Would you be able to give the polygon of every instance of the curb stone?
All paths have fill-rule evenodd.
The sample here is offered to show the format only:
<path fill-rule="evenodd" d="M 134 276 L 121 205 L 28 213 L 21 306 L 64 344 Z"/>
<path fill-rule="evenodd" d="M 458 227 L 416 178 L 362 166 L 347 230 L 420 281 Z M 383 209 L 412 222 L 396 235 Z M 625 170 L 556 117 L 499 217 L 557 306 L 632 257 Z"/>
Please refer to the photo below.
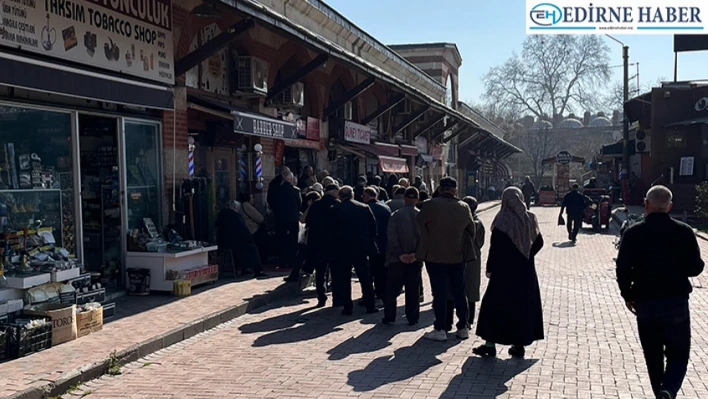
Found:
<path fill-rule="evenodd" d="M 285 284 L 265 294 L 257 296 L 246 301 L 186 323 L 179 327 L 130 347 L 116 352 L 117 362 L 121 366 L 163 349 L 192 337 L 197 334 L 215 327 L 275 301 L 287 298 L 297 294 L 310 284 L 310 278 L 303 278 L 299 285 Z M 105 374 L 108 368 L 109 358 L 104 358 L 93 363 L 68 371 L 60 378 L 54 381 L 40 380 L 34 383 L 30 387 L 1 399 L 42 399 L 63 394 L 72 386 L 98 378 Z"/>

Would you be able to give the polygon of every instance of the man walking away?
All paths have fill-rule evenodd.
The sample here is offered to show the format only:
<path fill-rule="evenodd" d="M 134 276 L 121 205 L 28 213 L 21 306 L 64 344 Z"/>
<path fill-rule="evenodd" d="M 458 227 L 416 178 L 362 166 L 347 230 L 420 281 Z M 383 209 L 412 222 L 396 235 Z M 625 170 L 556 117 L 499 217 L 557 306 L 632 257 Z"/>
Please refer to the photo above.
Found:
<path fill-rule="evenodd" d="M 688 299 L 692 289 L 689 277 L 696 277 L 705 269 L 695 234 L 690 226 L 672 219 L 668 213 L 672 206 L 672 192 L 664 186 L 653 186 L 646 195 L 645 205 L 647 216 L 645 220 L 635 223 L 625 231 L 618 254 L 616 274 L 621 294 L 629 310 L 637 316 L 638 330 L 653 391 L 658 399 L 674 399 L 680 389 L 687 369 L 690 351 L 691 332 Z"/>
<path fill-rule="evenodd" d="M 382 180 L 381 176 L 375 175 L 373 178 L 373 183 L 377 188 L 379 193 L 378 198 L 379 200 L 384 202 L 384 203 L 389 200 L 389 196 L 386 190 L 382 185 Z"/>
<path fill-rule="evenodd" d="M 384 311 L 385 315 L 382 321 L 385 325 L 395 323 L 397 304 L 397 298 L 402 288 L 405 287 L 405 312 L 409 325 L 418 324 L 420 312 L 420 305 L 418 295 L 421 283 L 422 262 L 417 260 L 415 255 L 420 239 L 420 232 L 415 219 L 419 212 L 416 206 L 419 199 L 419 193 L 417 189 L 409 186 L 404 195 L 405 207 L 395 212 L 390 219 L 387 232 L 388 239 L 386 257 L 387 275 L 384 305 Z"/>
<path fill-rule="evenodd" d="M 349 186 L 343 186 L 338 193 L 342 202 L 334 207 L 335 238 L 335 265 L 332 270 L 333 284 L 333 292 L 338 292 L 335 296 L 341 299 L 343 307 L 342 315 L 353 315 L 353 305 L 351 287 L 351 271 L 353 266 L 361 285 L 363 301 L 368 313 L 375 313 L 379 311 L 375 306 L 373 286 L 368 268 L 368 258 L 377 255 L 377 248 L 376 244 L 377 230 L 375 217 L 369 207 L 353 199 L 353 189 Z"/>
<path fill-rule="evenodd" d="M 333 236 L 336 226 L 333 213 L 333 207 L 340 202 L 337 200 L 339 188 L 335 185 L 330 183 L 325 189 L 325 194 L 322 199 L 313 203 L 309 209 L 306 216 L 305 223 L 308 229 L 308 261 L 314 265 L 315 273 L 315 283 L 318 299 L 318 307 L 324 307 L 327 301 L 326 288 L 326 280 L 327 272 L 334 255 L 333 244 Z M 333 292 L 333 301 L 335 306 L 342 306 L 341 298 L 335 297 L 339 292 Z"/>
<path fill-rule="evenodd" d="M 405 188 L 398 185 L 394 186 L 394 194 L 393 198 L 385 203 L 393 213 L 394 212 L 404 207 L 405 203 L 403 198 L 405 193 Z"/>
<path fill-rule="evenodd" d="M 280 252 L 279 267 L 285 268 L 293 265 L 297 251 L 299 227 L 300 209 L 302 205 L 302 197 L 299 189 L 293 185 L 294 177 L 290 170 L 286 170 L 283 174 L 283 181 L 280 187 L 277 191 L 277 197 L 275 200 L 275 221 L 276 235 Z"/>
<path fill-rule="evenodd" d="M 448 339 L 445 330 L 448 287 L 454 298 L 458 320 L 457 327 L 457 338 L 464 339 L 469 338 L 468 317 L 468 305 L 465 293 L 465 257 L 464 244 L 466 240 L 474 240 L 476 228 L 469 206 L 456 198 L 457 190 L 457 181 L 451 177 L 446 177 L 440 180 L 439 197 L 428 201 L 416 218 L 421 234 L 421 241 L 417 251 L 417 259 L 425 262 L 430 279 L 433 296 L 433 308 L 435 315 L 434 330 L 424 335 L 426 339 L 441 341 Z"/>
<path fill-rule="evenodd" d="M 354 199 L 359 202 L 364 202 L 363 197 L 364 190 L 367 184 L 367 180 L 366 176 L 362 175 L 360 175 L 357 180 L 357 184 L 355 188 L 354 189 Z"/>
<path fill-rule="evenodd" d="M 561 206 L 560 215 L 562 216 L 564 210 L 566 210 L 567 218 L 566 226 L 569 235 L 568 239 L 574 243 L 577 241 L 577 236 L 582 225 L 583 217 L 586 207 L 585 196 L 579 192 L 579 184 L 574 184 L 571 191 L 565 195 Z"/>
<path fill-rule="evenodd" d="M 370 268 L 373 279 L 376 298 L 384 301 L 384 294 L 386 287 L 386 259 L 387 237 L 387 232 L 391 211 L 386 205 L 377 201 L 378 191 L 373 187 L 366 187 L 363 196 L 364 201 L 371 209 L 376 220 L 377 228 L 377 240 L 378 254 L 370 257 Z"/>
<path fill-rule="evenodd" d="M 536 196 L 536 189 L 534 184 L 531 180 L 529 176 L 525 176 L 525 181 L 522 187 L 522 192 L 524 196 L 527 209 L 530 210 L 531 204 L 531 199 Z"/>

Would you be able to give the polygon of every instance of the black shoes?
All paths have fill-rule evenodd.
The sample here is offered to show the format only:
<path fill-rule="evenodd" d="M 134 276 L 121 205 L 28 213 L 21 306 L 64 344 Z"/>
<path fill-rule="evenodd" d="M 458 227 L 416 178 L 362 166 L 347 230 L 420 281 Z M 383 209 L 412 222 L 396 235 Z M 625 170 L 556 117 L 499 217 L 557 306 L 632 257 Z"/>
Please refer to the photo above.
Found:
<path fill-rule="evenodd" d="M 256 272 L 258 273 L 254 273 L 254 277 L 257 278 L 264 278 L 269 276 L 265 273 L 261 272 Z"/>
<path fill-rule="evenodd" d="M 384 318 L 381 320 L 382 324 L 386 325 L 390 325 L 395 323 L 395 321 L 390 320 L 386 318 Z"/>
<path fill-rule="evenodd" d="M 483 345 L 473 349 L 473 353 L 481 357 L 486 358 L 491 358 L 496 357 L 496 348 L 491 346 Z"/>
<path fill-rule="evenodd" d="M 316 308 L 322 308 L 326 306 L 327 299 L 324 300 L 318 300 L 318 302 L 316 306 Z"/>
<path fill-rule="evenodd" d="M 509 355 L 513 357 L 522 358 L 525 356 L 525 348 L 522 346 L 512 346 L 508 351 Z"/>
<path fill-rule="evenodd" d="M 674 399 L 672 395 L 668 391 L 664 390 L 659 393 L 658 399 Z"/>
<path fill-rule="evenodd" d="M 369 308 L 366 310 L 366 314 L 374 314 L 379 312 L 379 309 L 375 307 L 371 308 Z"/>
<path fill-rule="evenodd" d="M 285 278 L 284 277 L 284 281 L 288 283 L 299 282 L 299 278 L 296 276 L 289 276 Z"/>

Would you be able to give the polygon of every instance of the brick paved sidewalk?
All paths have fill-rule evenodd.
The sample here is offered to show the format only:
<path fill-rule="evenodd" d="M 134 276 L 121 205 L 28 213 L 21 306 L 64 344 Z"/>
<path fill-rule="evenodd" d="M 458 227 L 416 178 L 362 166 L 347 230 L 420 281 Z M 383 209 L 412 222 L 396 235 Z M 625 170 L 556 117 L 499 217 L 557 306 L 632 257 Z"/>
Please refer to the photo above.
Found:
<path fill-rule="evenodd" d="M 107 323 L 102 331 L 27 357 L 0 364 L 0 398 L 10 397 L 23 398 L 40 398 L 42 390 L 50 392 L 58 385 L 63 389 L 73 384 L 83 372 L 83 379 L 98 377 L 105 369 L 104 365 L 111 352 L 116 351 L 121 358 L 133 360 L 159 349 L 173 344 L 275 300 L 293 296 L 298 290 L 298 284 L 284 284 L 281 273 L 268 272 L 273 276 L 267 279 L 238 281 L 222 280 L 218 285 L 195 288 L 192 296 L 179 298 L 163 294 L 154 294 L 148 297 L 122 297 L 117 300 L 117 313 L 115 319 Z"/>
<path fill-rule="evenodd" d="M 393 327 L 377 325 L 382 315 L 364 315 L 361 308 L 353 318 L 342 317 L 335 308 L 313 309 L 314 301 L 287 301 L 265 311 L 245 316 L 128 365 L 121 376 L 102 378 L 85 384 L 73 394 L 91 399 L 216 398 L 511 398 L 651 398 L 650 390 L 633 316 L 625 309 L 616 287 L 613 258 L 617 255 L 613 245 L 615 228 L 608 234 L 581 233 L 577 245 L 570 245 L 564 228 L 556 226 L 558 208 L 533 208 L 539 217 L 546 244 L 536 260 L 543 301 L 546 339 L 528 348 L 527 360 L 511 360 L 503 347 L 497 360 L 483 360 L 472 355 L 471 349 L 482 342 L 475 337 L 463 342 L 451 339 L 443 343 L 423 341 L 422 336 L 432 323 L 432 312 L 428 303 L 423 307 L 420 326 L 408 327 L 402 319 Z M 692 357 L 681 398 L 708 398 L 708 319 L 706 315 L 708 293 L 699 286 L 692 295 L 693 335 Z M 488 227 L 495 212 L 486 212 L 481 217 Z M 701 242 L 703 253 L 708 251 L 708 243 Z"/>

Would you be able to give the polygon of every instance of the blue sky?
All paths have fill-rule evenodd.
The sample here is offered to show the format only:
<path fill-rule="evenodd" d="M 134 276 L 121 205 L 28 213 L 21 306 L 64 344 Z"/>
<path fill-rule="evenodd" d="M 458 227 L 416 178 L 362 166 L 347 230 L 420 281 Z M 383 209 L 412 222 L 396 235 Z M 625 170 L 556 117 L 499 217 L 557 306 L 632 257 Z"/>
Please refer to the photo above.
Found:
<path fill-rule="evenodd" d="M 432 42 L 455 42 L 464 58 L 460 73 L 460 99 L 478 101 L 484 90 L 481 78 L 491 67 L 502 64 L 515 50 L 519 50 L 525 37 L 525 0 L 494 0 L 488 1 L 450 0 L 325 0 L 347 18 L 385 44 Z M 673 37 L 669 35 L 625 35 L 616 37 L 630 47 L 630 63 L 639 62 L 640 85 L 644 86 L 662 77 L 673 80 Z M 678 80 L 708 79 L 708 52 L 679 53 Z M 611 65 L 622 65 L 622 50 L 619 44 L 607 39 L 612 52 Z M 613 68 L 614 80 L 622 81 L 622 68 Z M 630 77 L 636 74 L 636 67 L 630 67 Z"/>

